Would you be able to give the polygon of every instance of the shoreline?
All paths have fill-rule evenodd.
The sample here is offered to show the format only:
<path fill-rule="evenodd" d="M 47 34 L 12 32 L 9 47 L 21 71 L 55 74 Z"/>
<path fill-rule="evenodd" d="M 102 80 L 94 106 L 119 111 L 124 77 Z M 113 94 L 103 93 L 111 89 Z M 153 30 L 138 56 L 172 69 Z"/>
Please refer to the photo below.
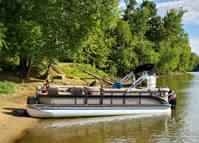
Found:
<path fill-rule="evenodd" d="M 38 84 L 42 84 L 38 82 L 29 82 L 31 83 L 20 84 L 20 85 L 16 93 L 9 95 L 0 96 L 0 133 L 1 131 L 0 138 L 0 142 L 5 143 L 15 143 L 19 139 L 25 134 L 27 129 L 36 126 L 39 120 L 39 119 L 34 118 L 26 116 L 16 116 L 13 112 L 12 110 L 17 109 L 25 109 L 26 107 L 26 101 L 27 97 L 35 94 L 35 90 L 38 85 Z M 188 73 L 178 74 L 175 73 L 169 75 L 172 76 L 177 75 L 175 76 L 182 75 L 191 75 Z M 162 77 L 161 74 L 160 77 Z"/>
<path fill-rule="evenodd" d="M 34 94 L 33 86 L 29 85 L 26 84 L 25 87 L 23 86 L 18 89 L 20 90 L 13 94 L 15 95 L 0 96 L 0 133 L 1 131 L 0 138 L 0 142 L 5 143 L 14 143 L 24 134 L 26 129 L 30 128 L 35 126 L 39 120 L 40 119 L 33 118 L 26 116 L 17 116 L 14 111 L 18 110 L 22 110 L 26 109 L 26 98 L 29 96 Z"/>

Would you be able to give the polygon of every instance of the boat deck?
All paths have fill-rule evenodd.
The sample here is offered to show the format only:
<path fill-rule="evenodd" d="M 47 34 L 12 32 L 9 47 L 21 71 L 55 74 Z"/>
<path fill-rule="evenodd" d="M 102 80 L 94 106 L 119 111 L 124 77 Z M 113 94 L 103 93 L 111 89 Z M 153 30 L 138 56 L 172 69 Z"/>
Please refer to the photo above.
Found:
<path fill-rule="evenodd" d="M 65 104 L 55 104 L 57 105 L 49 104 L 33 104 L 27 105 L 32 107 L 36 106 L 40 108 L 43 108 L 48 107 L 46 108 L 50 107 L 48 108 L 55 107 L 59 108 L 68 107 L 66 108 L 71 107 L 142 107 L 140 106 L 147 107 L 151 106 L 153 107 L 165 105 L 166 106 L 170 106 L 170 104 L 166 104 L 167 103 L 163 104 L 136 104 L 132 105 L 120 104 L 114 104 L 110 105 L 100 104 L 85 104 L 81 105 L 71 104 L 63 105 Z"/>

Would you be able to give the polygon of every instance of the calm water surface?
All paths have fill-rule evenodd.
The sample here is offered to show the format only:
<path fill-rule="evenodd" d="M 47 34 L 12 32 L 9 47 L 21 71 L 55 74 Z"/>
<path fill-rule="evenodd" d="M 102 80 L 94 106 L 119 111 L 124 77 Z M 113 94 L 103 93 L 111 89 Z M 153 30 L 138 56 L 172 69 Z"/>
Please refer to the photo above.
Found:
<path fill-rule="evenodd" d="M 160 80 L 158 84 L 162 86 L 167 86 L 173 89 L 177 92 L 177 108 L 175 112 L 173 112 L 172 117 L 164 116 L 140 117 L 117 117 L 95 118 L 71 119 L 47 120 L 42 120 L 38 126 L 32 129 L 27 130 L 25 134 L 17 143 L 172 143 L 199 143 L 199 73 L 193 73 L 192 72 L 193 76 L 176 76 L 164 77 Z"/>

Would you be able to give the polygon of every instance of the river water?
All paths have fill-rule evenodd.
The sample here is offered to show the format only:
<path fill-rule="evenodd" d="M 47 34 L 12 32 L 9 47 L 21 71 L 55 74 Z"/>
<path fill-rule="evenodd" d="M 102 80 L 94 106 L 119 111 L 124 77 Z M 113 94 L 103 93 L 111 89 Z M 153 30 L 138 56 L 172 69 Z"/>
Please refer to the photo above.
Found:
<path fill-rule="evenodd" d="M 167 116 L 135 117 L 128 116 L 124 117 L 116 117 L 94 118 L 70 119 L 48 120 L 41 120 L 39 124 L 35 127 L 27 130 L 24 136 L 15 143 L 198 143 L 199 141 L 199 73 L 192 73 L 191 72 L 192 76 L 188 75 L 183 75 L 164 77 L 160 79 L 158 84 L 165 87 L 167 86 L 175 90 L 177 94 L 177 106 L 176 111 L 173 112 L 171 117 Z"/>

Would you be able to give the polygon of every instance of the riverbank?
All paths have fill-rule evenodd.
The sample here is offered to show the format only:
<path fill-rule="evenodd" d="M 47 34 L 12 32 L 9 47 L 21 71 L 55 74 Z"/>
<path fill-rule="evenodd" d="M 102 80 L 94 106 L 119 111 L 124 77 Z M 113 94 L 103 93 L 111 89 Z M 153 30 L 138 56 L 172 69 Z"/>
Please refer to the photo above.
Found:
<path fill-rule="evenodd" d="M 15 111 L 20 112 L 21 112 L 25 111 L 26 105 L 26 101 L 27 97 L 35 94 L 35 90 L 37 86 L 42 84 L 43 81 L 41 81 L 38 79 L 34 79 L 31 81 L 26 81 L 25 83 L 21 83 L 21 80 L 12 72 L 0 72 L 0 81 L 10 81 L 17 89 L 15 93 L 11 93 L 10 95 L 10 92 L 4 94 L 4 95 L 0 93 L 0 143 L 12 143 L 20 137 L 24 133 L 26 129 L 30 128 L 37 124 L 38 119 L 33 118 L 24 116 L 18 116 Z M 59 73 L 63 73 L 65 76 L 64 80 L 53 80 L 58 84 L 65 84 L 82 85 L 89 84 L 96 79 L 90 78 L 91 76 L 85 73 L 80 69 L 83 69 L 89 71 L 93 73 L 96 73 L 97 76 L 102 77 L 107 76 L 104 72 L 99 70 L 95 68 L 90 65 L 81 64 L 77 66 L 78 65 L 72 64 L 66 64 L 62 63 L 55 67 L 56 71 L 52 70 L 50 70 L 50 77 L 56 75 L 58 70 Z M 8 85 L 4 85 L 1 87 L 3 91 L 11 89 L 5 86 L 7 86 Z M 4 84 L 3 82 L 1 83 Z"/>
<path fill-rule="evenodd" d="M 0 98 L 0 142 L 3 143 L 11 143 L 15 142 L 15 140 L 22 135 L 27 128 L 30 128 L 36 124 L 38 120 L 36 119 L 25 116 L 19 116 L 16 111 L 24 111 L 26 104 L 26 100 L 27 96 L 33 95 L 35 91 L 35 86 L 37 85 L 32 83 L 28 83 L 26 84 L 20 85 L 17 90 L 17 92 L 11 95 L 1 95 Z"/>
<path fill-rule="evenodd" d="M 17 83 L 16 81 L 17 86 L 17 90 L 16 93 L 4 95 L 0 95 L 0 133 L 1 131 L 0 138 L 0 142 L 5 143 L 11 143 L 15 142 L 15 140 L 25 133 L 26 129 L 34 127 L 34 125 L 36 125 L 38 121 L 38 119 L 33 118 L 25 116 L 19 116 L 15 113 L 17 108 L 17 111 L 23 111 L 26 107 L 26 99 L 27 97 L 35 94 L 35 88 L 43 83 L 39 82 L 40 81 L 32 82 L 34 81 L 30 81 L 26 83 Z M 81 85 L 86 83 L 79 79 L 69 78 L 67 78 L 62 82 L 66 84 L 72 84 L 70 83 L 77 84 L 81 81 Z"/>
<path fill-rule="evenodd" d="M 19 137 L 23 136 L 23 135 L 28 128 L 31 128 L 35 126 L 39 120 L 39 119 L 28 117 L 27 115 L 23 115 L 26 108 L 26 100 L 28 96 L 31 96 L 35 94 L 35 90 L 38 86 L 43 84 L 43 81 L 37 80 L 27 81 L 24 83 L 20 83 L 17 79 L 17 77 L 13 76 L 10 74 L 6 75 L 4 74 L 0 74 L 0 81 L 10 81 L 16 84 L 17 89 L 14 93 L 10 93 L 0 94 L 0 143 L 15 143 Z M 53 81 L 57 84 L 69 84 L 73 83 L 75 85 L 81 84 L 85 84 L 85 82 L 79 79 L 71 78 L 65 78 L 65 79 L 59 82 L 57 82 Z"/>

